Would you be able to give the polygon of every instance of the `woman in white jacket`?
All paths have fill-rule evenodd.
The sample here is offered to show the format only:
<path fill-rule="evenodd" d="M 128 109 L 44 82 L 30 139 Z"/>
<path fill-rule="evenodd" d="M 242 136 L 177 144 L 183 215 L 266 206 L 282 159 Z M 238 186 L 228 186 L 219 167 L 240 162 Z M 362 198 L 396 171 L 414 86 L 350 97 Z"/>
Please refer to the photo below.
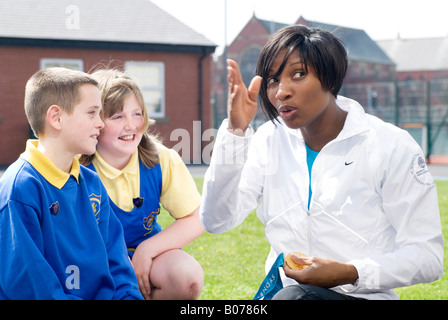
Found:
<path fill-rule="evenodd" d="M 207 231 L 216 233 L 224 232 L 240 224 L 253 209 L 257 208 L 257 215 L 265 226 L 265 234 L 272 248 L 265 265 L 267 271 L 280 253 L 299 251 L 307 254 L 307 258 L 293 257 L 296 261 L 310 266 L 302 271 L 294 271 L 285 266 L 282 275 L 283 287 L 274 298 L 279 299 L 397 299 L 393 288 L 437 280 L 442 275 L 443 243 L 436 188 L 419 146 L 405 131 L 365 113 L 362 107 L 355 101 L 338 96 L 347 69 L 347 54 L 341 42 L 329 32 L 302 26 L 291 26 L 279 30 L 264 47 L 258 62 L 256 75 L 247 89 L 244 85 L 237 63 L 229 60 L 228 73 L 229 93 L 228 116 L 219 129 L 210 166 L 205 176 L 201 209 L 201 219 Z M 256 113 L 258 92 L 264 109 L 270 120 L 254 133 L 250 125 Z"/>

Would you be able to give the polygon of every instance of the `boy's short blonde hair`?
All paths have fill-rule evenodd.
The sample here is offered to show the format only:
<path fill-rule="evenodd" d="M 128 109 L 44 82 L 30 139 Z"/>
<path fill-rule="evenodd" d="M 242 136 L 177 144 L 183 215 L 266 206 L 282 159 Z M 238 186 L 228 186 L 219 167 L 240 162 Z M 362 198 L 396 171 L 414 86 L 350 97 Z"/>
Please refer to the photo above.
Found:
<path fill-rule="evenodd" d="M 28 81 L 25 90 L 25 112 L 29 123 L 36 137 L 43 133 L 45 128 L 45 119 L 48 108 L 53 105 L 57 105 L 69 114 L 73 112 L 73 108 L 80 100 L 79 87 L 86 84 L 98 86 L 97 81 L 89 75 L 81 71 L 72 70 L 63 68 L 56 67 L 37 71 Z"/>

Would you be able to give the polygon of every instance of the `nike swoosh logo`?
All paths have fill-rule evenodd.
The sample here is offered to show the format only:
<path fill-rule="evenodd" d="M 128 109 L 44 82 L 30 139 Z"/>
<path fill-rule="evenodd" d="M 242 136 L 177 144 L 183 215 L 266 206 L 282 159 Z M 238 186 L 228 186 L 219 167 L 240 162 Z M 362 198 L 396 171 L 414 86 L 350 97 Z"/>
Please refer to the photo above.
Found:
<path fill-rule="evenodd" d="M 345 165 L 348 166 L 354 163 L 354 161 L 350 161 L 352 162 L 345 162 Z"/>

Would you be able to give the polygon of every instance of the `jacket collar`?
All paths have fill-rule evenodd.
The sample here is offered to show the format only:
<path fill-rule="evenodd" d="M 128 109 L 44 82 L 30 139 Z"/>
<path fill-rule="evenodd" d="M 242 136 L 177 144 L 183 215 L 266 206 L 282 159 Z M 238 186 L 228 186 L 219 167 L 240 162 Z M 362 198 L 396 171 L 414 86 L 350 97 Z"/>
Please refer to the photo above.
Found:
<path fill-rule="evenodd" d="M 362 133 L 369 130 L 369 126 L 367 125 L 367 121 L 366 114 L 362 106 L 356 101 L 342 96 L 338 96 L 336 102 L 339 107 L 344 110 L 348 112 L 347 117 L 345 121 L 343 129 L 335 140 L 343 140 Z"/>
<path fill-rule="evenodd" d="M 342 96 L 338 96 L 336 102 L 339 107 L 344 110 L 348 112 L 342 131 L 339 134 L 334 141 L 340 141 L 354 136 L 360 134 L 369 130 L 369 126 L 367 125 L 367 121 L 366 114 L 362 106 L 356 101 Z M 302 133 L 301 135 L 300 129 L 291 129 L 286 126 L 281 118 L 278 118 L 281 124 L 285 128 L 287 132 L 298 137 L 303 140 Z"/>

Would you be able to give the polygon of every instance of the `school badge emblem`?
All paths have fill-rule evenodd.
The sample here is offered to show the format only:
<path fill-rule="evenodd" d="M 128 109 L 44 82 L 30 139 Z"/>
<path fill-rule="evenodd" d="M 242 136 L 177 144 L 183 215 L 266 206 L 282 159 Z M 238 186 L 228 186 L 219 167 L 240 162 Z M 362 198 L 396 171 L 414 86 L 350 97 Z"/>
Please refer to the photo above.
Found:
<path fill-rule="evenodd" d="M 144 217 L 143 222 L 143 227 L 148 231 L 144 234 L 146 235 L 150 233 L 152 231 L 153 227 L 153 223 L 155 216 L 159 215 L 160 209 L 159 207 L 157 210 L 150 213 L 147 217 Z"/>
<path fill-rule="evenodd" d="M 101 205 L 101 195 L 96 195 L 92 193 L 89 197 L 94 215 L 97 222 L 97 224 L 100 218 L 100 214 L 99 216 Z"/>

